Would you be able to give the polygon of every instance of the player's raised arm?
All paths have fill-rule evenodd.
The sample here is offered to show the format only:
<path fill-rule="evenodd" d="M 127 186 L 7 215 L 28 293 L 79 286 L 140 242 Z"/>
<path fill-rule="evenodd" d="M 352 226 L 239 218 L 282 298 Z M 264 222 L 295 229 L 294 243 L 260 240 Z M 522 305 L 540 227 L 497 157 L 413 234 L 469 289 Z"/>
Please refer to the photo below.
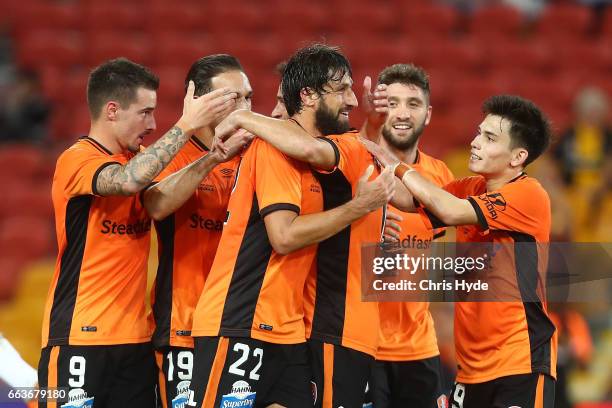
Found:
<path fill-rule="evenodd" d="M 246 110 L 237 110 L 231 114 L 215 128 L 215 138 L 219 140 L 224 139 L 239 129 L 245 129 L 271 144 L 288 156 L 300 161 L 307 162 L 313 167 L 325 170 L 330 170 L 334 168 L 336 159 L 334 150 L 330 144 L 311 135 L 294 120 L 281 120 L 272 118 Z"/>
<path fill-rule="evenodd" d="M 217 164 L 228 161 L 239 153 L 252 139 L 253 135 L 244 130 L 239 130 L 236 134 L 229 138 L 225 143 L 226 152 L 215 148 L 214 150 L 182 169 L 164 178 L 164 179 L 148 188 L 144 193 L 144 205 L 149 215 L 156 220 L 160 220 L 165 218 L 176 211 L 180 207 L 192 196 L 195 190 L 202 181 Z"/>
<path fill-rule="evenodd" d="M 362 108 L 367 116 L 360 131 L 360 136 L 377 143 L 380 137 L 382 129 L 388 114 L 387 85 L 378 83 L 373 94 L 371 89 L 372 83 L 370 76 L 366 76 L 363 83 L 362 104 Z"/>
<path fill-rule="evenodd" d="M 374 180 L 368 181 L 374 169 L 371 165 L 361 177 L 354 197 L 346 203 L 333 209 L 327 211 L 305 215 L 298 215 L 292 211 L 276 211 L 266 216 L 264 220 L 270 242 L 275 251 L 283 255 L 287 254 L 312 244 L 320 242 L 334 235 L 355 221 L 386 204 L 394 194 L 394 178 L 390 168 L 385 170 Z"/>
<path fill-rule="evenodd" d="M 234 106 L 236 94 L 225 88 L 210 93 L 198 98 L 194 98 L 194 84 L 190 81 L 184 101 L 183 114 L 177 123 L 156 142 L 138 154 L 124 165 L 111 165 L 106 167 L 101 171 L 96 180 L 96 190 L 98 194 L 103 196 L 114 195 L 130 195 L 138 193 L 148 186 L 153 180 L 168 164 L 189 138 L 192 132 L 227 114 Z M 110 115 L 113 115 L 113 101 L 106 104 Z M 152 115 L 152 108 L 150 112 L 144 112 Z"/>

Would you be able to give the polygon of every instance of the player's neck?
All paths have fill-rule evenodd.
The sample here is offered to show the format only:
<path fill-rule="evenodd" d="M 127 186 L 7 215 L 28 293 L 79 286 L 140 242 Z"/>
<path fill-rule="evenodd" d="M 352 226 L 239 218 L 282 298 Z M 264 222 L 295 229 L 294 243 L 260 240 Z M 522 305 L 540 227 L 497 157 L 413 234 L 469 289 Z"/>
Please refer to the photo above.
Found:
<path fill-rule="evenodd" d="M 195 132 L 194 136 L 205 146 L 210 150 L 211 150 L 214 136 L 214 130 L 208 127 L 204 127 L 206 128 L 202 128 Z"/>
<path fill-rule="evenodd" d="M 319 137 L 323 136 L 322 134 L 316 126 L 315 121 L 315 116 L 314 111 L 311 111 L 304 109 L 301 112 L 292 116 L 291 119 L 298 123 L 307 133 L 314 137 Z"/>
<path fill-rule="evenodd" d="M 388 143 L 386 139 L 381 136 L 380 139 L 380 144 L 387 149 L 397 157 L 402 162 L 410 165 L 415 164 L 418 156 L 418 142 L 414 144 L 411 148 L 402 150 L 395 147 Z"/>
<path fill-rule="evenodd" d="M 97 142 L 113 154 L 127 153 L 122 148 L 117 138 L 113 135 L 111 131 L 102 124 L 98 122 L 92 122 L 88 136 L 89 137 Z"/>
<path fill-rule="evenodd" d="M 517 178 L 523 173 L 522 169 L 517 170 L 509 169 L 509 171 L 502 173 L 504 174 L 489 177 L 485 176 L 486 182 L 487 191 L 495 191 L 501 189 L 505 185 Z"/>

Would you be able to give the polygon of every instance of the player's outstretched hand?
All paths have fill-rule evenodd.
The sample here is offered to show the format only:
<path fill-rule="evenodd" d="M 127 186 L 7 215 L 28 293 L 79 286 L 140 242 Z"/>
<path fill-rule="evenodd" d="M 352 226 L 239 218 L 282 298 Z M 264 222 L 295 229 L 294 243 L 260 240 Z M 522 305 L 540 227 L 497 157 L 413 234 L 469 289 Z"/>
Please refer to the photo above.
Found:
<path fill-rule="evenodd" d="M 211 125 L 229 114 L 235 108 L 236 100 L 238 94 L 228 88 L 221 88 L 201 96 L 197 97 L 194 96 L 195 88 L 194 82 L 190 80 L 184 100 L 183 113 L 180 122 L 185 123 L 190 130 L 194 130 Z"/>
<path fill-rule="evenodd" d="M 394 154 L 388 150 L 366 138 L 360 137 L 360 141 L 366 148 L 385 168 L 389 167 L 393 167 L 401 161 L 397 158 Z"/>
<path fill-rule="evenodd" d="M 387 211 L 386 213 L 385 228 L 383 236 L 385 242 L 400 242 L 401 225 L 398 223 L 402 221 L 402 217 L 398 214 L 391 211 Z"/>
<path fill-rule="evenodd" d="M 368 181 L 374 171 L 374 166 L 370 165 L 359 180 L 354 199 L 357 204 L 368 212 L 373 211 L 383 206 L 392 198 L 395 191 L 395 180 L 391 167 L 385 168 L 377 178 L 371 181 Z"/>
<path fill-rule="evenodd" d="M 378 84 L 372 94 L 372 81 L 370 76 L 366 76 L 363 83 L 362 104 L 363 108 L 368 116 L 368 120 L 373 127 L 380 127 L 385 122 L 388 112 L 387 85 L 383 84 Z"/>
<path fill-rule="evenodd" d="M 248 146 L 254 137 L 253 134 L 241 128 L 225 141 L 215 138 L 213 144 L 212 152 L 217 155 L 219 162 L 227 162 L 241 152 L 246 146 Z"/>

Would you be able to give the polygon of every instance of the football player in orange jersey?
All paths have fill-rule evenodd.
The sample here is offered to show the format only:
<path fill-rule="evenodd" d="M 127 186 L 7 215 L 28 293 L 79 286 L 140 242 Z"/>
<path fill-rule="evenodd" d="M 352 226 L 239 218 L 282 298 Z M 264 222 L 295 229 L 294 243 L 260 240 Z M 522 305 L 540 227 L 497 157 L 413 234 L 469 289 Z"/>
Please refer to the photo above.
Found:
<path fill-rule="evenodd" d="M 369 149 L 387 166 L 397 166 L 395 173 L 411 193 L 413 197 L 402 196 L 402 211 L 419 211 L 423 221 L 431 228 L 457 225 L 457 243 L 496 243 L 498 248 L 487 272 L 488 283 L 511 282 L 513 291 L 504 302 L 456 302 L 455 307 L 455 340 L 458 374 L 451 398 L 451 407 L 462 408 L 522 406 L 553 407 L 556 370 L 557 336 L 555 327 L 548 315 L 545 294 L 546 271 L 551 223 L 550 201 L 547 193 L 537 180 L 527 176 L 523 169 L 545 152 L 550 140 L 550 128 L 547 119 L 535 104 L 518 96 L 501 95 L 490 98 L 483 103 L 484 119 L 478 127 L 476 135 L 472 141 L 469 169 L 478 175 L 456 180 L 441 188 L 427 180 L 408 164 L 398 162 L 389 151 L 367 142 Z M 466 277 L 478 277 L 478 271 L 472 271 Z M 413 196 L 422 206 L 415 208 Z"/>
<path fill-rule="evenodd" d="M 201 98 L 194 98 L 194 84 L 190 82 L 185 97 L 182 116 L 174 126 L 158 140 L 145 149 L 140 145 L 156 128 L 154 114 L 159 80 L 151 71 L 124 58 L 108 61 L 94 69 L 90 74 L 87 87 L 87 98 L 91 119 L 90 135 L 83 137 L 59 156 L 53 181 L 52 190 L 59 250 L 55 270 L 45 308 L 42 332 L 43 344 L 38 370 L 40 388 L 68 388 L 72 400 L 101 407 L 134 406 L 153 406 L 155 402 L 155 364 L 150 342 L 152 327 L 146 315 L 145 300 L 150 233 L 150 220 L 138 195 L 168 164 L 187 141 L 193 132 L 227 114 L 235 105 L 236 94 L 225 88 Z"/>
<path fill-rule="evenodd" d="M 155 222 L 159 245 L 159 260 L 155 284 L 152 293 L 152 311 L 156 326 L 152 339 L 159 371 L 158 382 L 162 407 L 172 407 L 188 400 L 185 393 L 191 383 L 193 367 L 193 339 L 191 335 L 193 312 L 216 253 L 227 215 L 227 206 L 241 157 L 236 157 L 252 136 L 241 130 L 227 142 L 232 145 L 227 154 L 217 150 L 210 151 L 215 128 L 222 116 L 215 121 L 193 133 L 189 142 L 158 177 L 155 183 L 144 192 L 144 205 Z M 239 61 L 233 56 L 225 54 L 216 54 L 200 58 L 193 63 L 185 79 L 185 87 L 192 81 L 195 85 L 195 96 L 200 97 L 222 88 L 231 89 L 236 95 L 234 108 L 250 109 L 253 92 L 248 79 Z"/>
<path fill-rule="evenodd" d="M 384 408 L 400 406 L 425 407 L 444 406 L 446 397 L 443 393 L 440 372 L 440 359 L 435 330 L 428 302 L 381 302 L 379 306 L 381 324 L 379 345 L 369 385 L 369 392 L 374 408 Z M 431 119 L 432 109 L 428 74 L 421 68 L 410 64 L 395 64 L 384 69 L 379 73 L 375 95 L 370 92 L 370 77 L 364 81 L 363 107 L 369 113 L 362 130 L 369 139 L 376 140 L 385 148 L 391 151 L 404 162 L 412 164 L 425 177 L 441 187 L 455 179 L 445 163 L 426 154 L 419 149 L 419 139 Z M 399 220 L 395 221 L 399 226 L 398 242 L 403 249 L 426 249 L 434 239 L 442 235 L 443 231 L 435 233 L 425 225 L 418 215 L 406 213 L 390 207 L 389 214 L 399 214 Z M 393 225 L 388 219 L 387 225 Z"/>

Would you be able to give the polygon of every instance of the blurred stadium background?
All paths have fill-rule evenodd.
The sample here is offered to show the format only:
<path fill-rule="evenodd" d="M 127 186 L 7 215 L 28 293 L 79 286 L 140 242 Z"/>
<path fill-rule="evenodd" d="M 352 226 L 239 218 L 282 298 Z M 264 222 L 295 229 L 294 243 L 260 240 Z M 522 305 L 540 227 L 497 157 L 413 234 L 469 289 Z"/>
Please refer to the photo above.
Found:
<path fill-rule="evenodd" d="M 224 51 L 240 58 L 254 88 L 253 110 L 268 114 L 274 105 L 279 78 L 274 67 L 300 46 L 315 40 L 341 46 L 353 64 L 356 93 L 360 96 L 364 75 L 376 76 L 380 68 L 396 62 L 412 62 L 425 68 L 431 76 L 433 119 L 420 144 L 424 151 L 444 159 L 457 176 L 466 175 L 468 146 L 481 117 L 480 106 L 485 97 L 500 93 L 515 93 L 536 101 L 552 119 L 557 140 L 549 155 L 527 171 L 541 180 L 552 196 L 554 216 L 553 241 L 604 242 L 612 241 L 612 197 L 610 193 L 612 143 L 608 98 L 612 97 L 612 8 L 605 1 L 487 0 L 329 0 L 296 1 L 270 0 L 221 0 L 169 2 L 165 0 L 103 1 L 0 0 L 0 183 L 4 192 L 0 202 L 0 330 L 34 367 L 38 363 L 42 310 L 53 268 L 56 247 L 50 189 L 57 154 L 90 128 L 85 93 L 88 71 L 106 59 L 123 56 L 151 67 L 161 80 L 156 113 L 158 137 L 178 118 L 182 105 L 184 77 L 191 63 L 201 56 Z M 581 407 L 609 406 L 603 401 L 612 401 L 612 314 L 609 303 L 568 304 L 560 319 L 567 328 L 560 335 L 569 373 L 569 396 Z M 441 350 L 452 367 L 452 316 L 447 305 L 433 304 Z M 358 109 L 352 114 L 352 125 L 359 127 L 364 116 Z M 157 260 L 152 256 L 150 270 L 154 270 Z"/>

